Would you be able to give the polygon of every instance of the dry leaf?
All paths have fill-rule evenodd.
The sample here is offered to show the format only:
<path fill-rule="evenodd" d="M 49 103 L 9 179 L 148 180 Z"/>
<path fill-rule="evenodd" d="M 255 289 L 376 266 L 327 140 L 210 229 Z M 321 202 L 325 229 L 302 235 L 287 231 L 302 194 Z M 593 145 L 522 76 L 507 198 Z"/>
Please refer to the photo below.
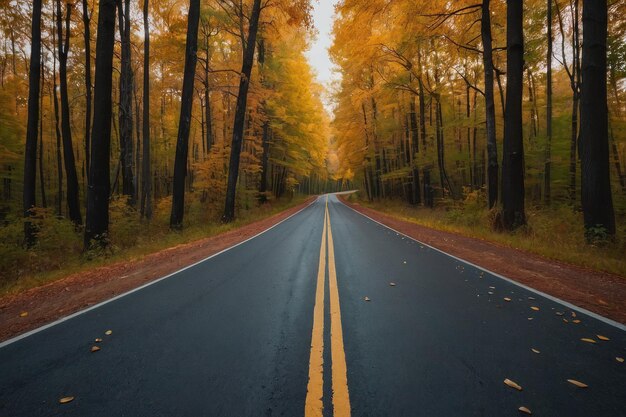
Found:
<path fill-rule="evenodd" d="M 532 352 L 537 353 L 535 354 L 540 354 L 540 351 L 536 349 L 532 348 L 531 347 Z"/>
<path fill-rule="evenodd" d="M 396 286 L 396 283 L 394 282 L 390 282 L 389 285 L 393 287 L 394 286 Z"/>
<path fill-rule="evenodd" d="M 523 390 L 522 389 L 522 387 L 513 381 L 507 378 L 504 381 L 505 384 L 510 387 L 518 390 L 519 391 Z"/>
<path fill-rule="evenodd" d="M 587 338 L 582 338 L 579 340 L 589 343 L 595 343 L 597 342 L 593 339 Z"/>
<path fill-rule="evenodd" d="M 74 397 L 72 396 L 68 396 L 66 397 L 60 398 L 59 401 L 60 404 L 65 404 L 73 401 L 74 399 Z"/>
<path fill-rule="evenodd" d="M 370 298 L 366 296 L 365 298 L 364 296 L 364 301 L 371 301 Z"/>
<path fill-rule="evenodd" d="M 597 335 L 597 338 L 600 340 L 605 341 L 609 341 L 610 339 L 608 337 L 600 335 Z"/>
<path fill-rule="evenodd" d="M 504 300 L 508 302 L 512 301 L 511 300 L 511 298 L 505 297 Z"/>
<path fill-rule="evenodd" d="M 533 414 L 532 413 L 527 407 L 522 406 L 518 408 L 519 411 L 529 415 Z"/>
<path fill-rule="evenodd" d="M 28 312 L 26 311 L 24 311 L 19 314 L 20 317 L 24 317 L 28 316 Z"/>
<path fill-rule="evenodd" d="M 528 317 L 529 322 L 530 321 L 534 319 L 533 317 Z"/>
<path fill-rule="evenodd" d="M 576 313 L 572 311 L 571 314 L 572 317 L 575 318 L 576 318 Z"/>
<path fill-rule="evenodd" d="M 489 291 L 488 294 L 492 295 L 495 293 L 493 291 Z"/>
<path fill-rule="evenodd" d="M 582 322 L 578 319 L 571 321 L 576 324 L 578 324 Z"/>
<path fill-rule="evenodd" d="M 493 286 L 489 286 L 490 289 L 495 289 L 495 287 Z"/>
<path fill-rule="evenodd" d="M 539 307 L 533 306 L 530 308 L 535 311 L 539 311 L 540 310 Z"/>
<path fill-rule="evenodd" d="M 91 352 L 96 352 L 100 350 L 101 348 L 98 346 L 92 346 L 91 348 Z"/>
<path fill-rule="evenodd" d="M 624 363 L 624 358 L 620 357 L 616 357 L 615 359 L 620 363 Z"/>
<path fill-rule="evenodd" d="M 556 315 L 561 316 L 565 315 L 564 314 L 563 312 L 556 312 Z"/>
<path fill-rule="evenodd" d="M 112 330 L 107 330 L 105 333 L 105 335 L 111 335 L 112 334 Z"/>
<path fill-rule="evenodd" d="M 535 297 L 530 296 L 526 297 L 529 299 L 527 300 L 535 300 Z"/>
<path fill-rule="evenodd" d="M 102 342 L 102 339 L 101 338 L 97 338 L 96 337 L 95 342 L 98 343 Z"/>
<path fill-rule="evenodd" d="M 587 388 L 588 386 L 588 385 L 576 380 L 570 379 L 567 380 L 567 381 L 572 384 L 580 388 Z"/>
<path fill-rule="evenodd" d="M 569 321 L 567 319 L 563 318 L 563 320 L 562 318 L 563 322 L 568 323 Z"/>

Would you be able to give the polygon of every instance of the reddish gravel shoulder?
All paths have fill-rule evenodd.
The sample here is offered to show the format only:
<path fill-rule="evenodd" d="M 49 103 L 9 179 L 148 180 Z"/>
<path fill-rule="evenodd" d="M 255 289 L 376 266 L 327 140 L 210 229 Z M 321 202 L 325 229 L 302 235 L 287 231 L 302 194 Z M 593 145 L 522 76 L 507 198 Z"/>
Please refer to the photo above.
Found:
<path fill-rule="evenodd" d="M 267 218 L 230 231 L 193 242 L 179 245 L 148 255 L 137 261 L 123 261 L 70 275 L 64 278 L 36 288 L 14 295 L 10 295 L 0 298 L 0 342 L 41 326 L 133 289 L 178 270 L 250 238 L 283 220 L 312 202 L 313 197 L 303 203 Z M 21 312 L 29 312 L 25 317 L 20 317 Z"/>
<path fill-rule="evenodd" d="M 442 231 L 397 219 L 391 216 L 346 200 L 342 198 L 344 204 L 380 222 L 415 239 L 453 255 L 543 292 L 621 323 L 626 323 L 626 278 L 611 274 L 587 269 L 541 257 L 524 251 L 502 246 L 494 243 L 449 232 Z"/>

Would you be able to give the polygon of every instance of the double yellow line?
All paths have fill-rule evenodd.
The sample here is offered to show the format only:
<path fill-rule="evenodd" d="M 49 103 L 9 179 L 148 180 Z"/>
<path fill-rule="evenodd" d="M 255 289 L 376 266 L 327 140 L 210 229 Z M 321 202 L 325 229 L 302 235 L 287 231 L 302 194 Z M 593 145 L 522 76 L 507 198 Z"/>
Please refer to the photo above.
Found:
<path fill-rule="evenodd" d="M 323 417 L 323 387 L 324 377 L 323 373 L 324 333 L 324 313 L 326 254 L 328 248 L 328 264 L 330 315 L 331 365 L 332 395 L 333 413 L 334 417 L 349 417 L 351 412 L 347 379 L 347 370 L 345 356 L 337 280 L 332 232 L 328 207 L 328 197 L 326 197 L 324 222 L 317 279 L 309 369 L 309 379 L 305 407 L 305 417 Z"/>

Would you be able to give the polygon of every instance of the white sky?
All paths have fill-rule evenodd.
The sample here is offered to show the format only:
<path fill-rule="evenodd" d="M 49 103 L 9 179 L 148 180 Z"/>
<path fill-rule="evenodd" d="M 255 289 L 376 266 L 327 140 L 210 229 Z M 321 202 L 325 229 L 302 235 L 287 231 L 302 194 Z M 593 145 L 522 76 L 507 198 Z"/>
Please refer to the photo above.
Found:
<path fill-rule="evenodd" d="M 313 15 L 314 25 L 318 32 L 317 37 L 311 46 L 311 48 L 306 54 L 310 64 L 316 73 L 318 82 L 324 86 L 328 90 L 332 81 L 336 76 L 333 75 L 332 68 L 333 67 L 328 54 L 328 49 L 332 43 L 331 34 L 334 16 L 334 6 L 338 0 L 316 0 L 313 2 L 314 8 Z M 326 107 L 329 108 L 328 98 L 326 96 L 325 101 Z"/>

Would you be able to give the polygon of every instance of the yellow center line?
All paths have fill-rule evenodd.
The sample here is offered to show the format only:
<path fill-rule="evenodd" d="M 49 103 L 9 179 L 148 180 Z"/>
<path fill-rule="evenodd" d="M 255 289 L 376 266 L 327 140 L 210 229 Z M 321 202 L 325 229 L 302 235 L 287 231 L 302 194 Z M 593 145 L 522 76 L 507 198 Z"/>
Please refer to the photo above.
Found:
<path fill-rule="evenodd" d="M 328 247 L 328 260 L 330 307 L 330 321 L 332 397 L 333 413 L 334 417 L 350 417 L 351 413 L 348 387 L 347 382 L 347 370 L 343 338 L 335 262 L 334 247 L 328 205 L 328 197 L 326 197 L 324 220 L 316 289 L 309 369 L 309 377 L 305 407 L 305 417 L 323 417 L 323 390 L 324 380 L 323 376 L 324 330 L 324 312 L 326 257 L 326 251 Z"/>
<path fill-rule="evenodd" d="M 327 231 L 326 222 L 326 212 L 323 229 L 318 271 L 313 323 L 309 369 L 309 377 L 305 407 L 305 417 L 323 417 L 323 359 L 324 343 L 323 339 L 324 327 L 324 297 L 326 257 L 326 235 Z"/>
<path fill-rule="evenodd" d="M 328 258 L 329 284 L 331 331 L 332 382 L 333 400 L 333 415 L 336 417 L 349 417 L 351 414 L 349 394 L 347 382 L 347 370 L 344 347 L 337 279 L 335 264 L 334 247 L 332 236 L 332 230 L 328 208 L 328 198 L 327 196 L 326 207 L 326 219 L 328 230 Z"/>

